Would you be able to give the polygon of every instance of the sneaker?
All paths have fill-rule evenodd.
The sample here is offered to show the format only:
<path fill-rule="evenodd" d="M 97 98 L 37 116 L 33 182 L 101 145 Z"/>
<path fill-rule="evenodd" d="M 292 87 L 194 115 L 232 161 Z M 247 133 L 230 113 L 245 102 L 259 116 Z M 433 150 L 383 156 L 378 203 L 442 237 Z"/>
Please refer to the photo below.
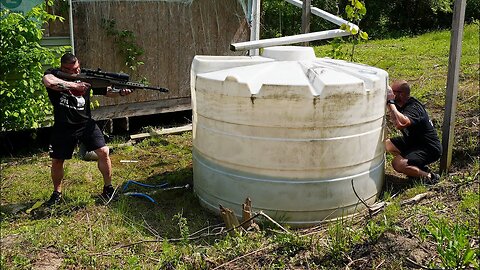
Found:
<path fill-rule="evenodd" d="M 115 190 L 112 185 L 107 185 L 109 186 L 104 186 L 103 188 L 102 197 L 103 197 L 108 200 L 114 195 Z"/>
<path fill-rule="evenodd" d="M 58 204 L 61 200 L 62 194 L 61 192 L 54 191 L 51 196 L 49 200 L 44 203 L 45 206 L 50 206 Z"/>
<path fill-rule="evenodd" d="M 438 183 L 440 179 L 440 175 L 432 172 L 430 174 L 430 178 L 425 178 L 423 182 L 428 185 L 433 185 Z"/>
<path fill-rule="evenodd" d="M 419 167 L 419 169 L 425 172 L 430 173 L 431 173 L 431 171 L 429 167 L 427 166 L 422 166 L 424 167 Z"/>

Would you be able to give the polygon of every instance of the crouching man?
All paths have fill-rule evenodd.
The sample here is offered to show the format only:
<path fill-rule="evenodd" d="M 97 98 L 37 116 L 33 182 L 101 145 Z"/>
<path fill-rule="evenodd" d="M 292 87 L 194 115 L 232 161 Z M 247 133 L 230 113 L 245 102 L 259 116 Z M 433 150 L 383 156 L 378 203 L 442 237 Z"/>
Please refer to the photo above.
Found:
<path fill-rule="evenodd" d="M 427 165 L 436 161 L 440 158 L 442 151 L 442 147 L 436 131 L 423 105 L 416 99 L 410 96 L 410 85 L 405 81 L 395 81 L 388 90 L 387 97 L 387 106 L 390 117 L 390 121 L 401 131 L 402 136 L 385 140 L 386 151 L 394 155 L 392 165 L 396 172 L 402 173 L 410 177 L 421 178 L 425 184 L 436 184 L 439 180 L 440 176 L 430 171 Z"/>

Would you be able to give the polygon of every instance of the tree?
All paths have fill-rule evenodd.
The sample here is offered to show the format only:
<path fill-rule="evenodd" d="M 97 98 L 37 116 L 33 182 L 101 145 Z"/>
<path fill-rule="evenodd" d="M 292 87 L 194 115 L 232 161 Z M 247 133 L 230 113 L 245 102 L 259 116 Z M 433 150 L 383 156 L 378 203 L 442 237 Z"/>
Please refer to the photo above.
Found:
<path fill-rule="evenodd" d="M 42 82 L 42 78 L 45 66 L 59 66 L 59 57 L 68 47 L 52 48 L 46 48 L 39 45 L 44 33 L 40 27 L 49 21 L 58 20 L 63 21 L 62 17 L 49 14 L 45 11 L 45 4 L 34 8 L 24 15 L 12 12 L 7 9 L 3 9 L 0 14 L 1 19 L 0 24 L 0 102 L 1 106 L 0 113 L 0 131 L 17 130 L 39 127 L 47 118 L 53 112 L 45 89 Z M 47 2 L 50 6 L 53 1 Z"/>

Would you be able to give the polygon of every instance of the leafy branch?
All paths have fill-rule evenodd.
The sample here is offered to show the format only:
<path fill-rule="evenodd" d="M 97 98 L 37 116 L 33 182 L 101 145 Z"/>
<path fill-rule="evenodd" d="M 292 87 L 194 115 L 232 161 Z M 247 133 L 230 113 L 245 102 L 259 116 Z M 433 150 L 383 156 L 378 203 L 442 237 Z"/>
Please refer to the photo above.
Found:
<path fill-rule="evenodd" d="M 345 11 L 347 16 L 348 20 L 355 23 L 357 25 L 349 24 L 342 24 L 340 29 L 348 32 L 352 35 L 348 37 L 348 41 L 352 43 L 352 48 L 349 54 L 342 51 L 345 41 L 340 38 L 334 39 L 331 44 L 332 44 L 332 51 L 331 51 L 333 58 L 345 58 L 349 56 L 351 61 L 355 60 L 354 59 L 355 46 L 361 42 L 368 40 L 368 33 L 360 30 L 358 26 L 363 17 L 365 16 L 367 11 L 365 5 L 361 1 L 357 0 L 350 0 L 350 4 L 346 5 Z"/>
<path fill-rule="evenodd" d="M 132 31 L 126 30 L 118 30 L 114 19 L 102 19 L 102 27 L 106 32 L 108 36 L 113 37 L 115 41 L 119 46 L 121 54 L 125 56 L 124 63 L 130 70 L 135 71 L 140 66 L 144 64 L 144 62 L 140 61 L 139 57 L 143 55 L 144 51 L 141 47 L 137 45 L 136 40 L 136 36 Z"/>

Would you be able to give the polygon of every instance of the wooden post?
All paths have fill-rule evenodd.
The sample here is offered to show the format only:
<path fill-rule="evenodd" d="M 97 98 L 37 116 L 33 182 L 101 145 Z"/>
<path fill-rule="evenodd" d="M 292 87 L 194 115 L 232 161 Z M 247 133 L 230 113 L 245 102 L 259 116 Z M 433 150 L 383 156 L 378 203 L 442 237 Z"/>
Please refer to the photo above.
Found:
<path fill-rule="evenodd" d="M 454 136 L 455 116 L 457 99 L 459 75 L 460 63 L 462 48 L 462 43 L 464 22 L 465 12 L 466 0 L 455 0 L 452 24 L 450 50 L 447 83 L 444 118 L 442 132 L 442 143 L 443 151 L 440 163 L 440 173 L 446 173 L 451 165 Z"/>
<path fill-rule="evenodd" d="M 114 130 L 113 131 L 114 127 L 113 119 L 109 118 L 110 119 L 103 120 L 105 121 L 104 124 L 100 125 L 99 125 L 101 129 L 110 134 L 112 134 Z"/>
<path fill-rule="evenodd" d="M 302 7 L 302 19 L 301 32 L 302 34 L 309 33 L 310 31 L 310 24 L 311 4 L 311 0 L 303 0 Z M 304 46 L 309 46 L 309 42 L 307 41 L 308 42 L 304 42 Z"/>
<path fill-rule="evenodd" d="M 113 124 L 115 125 L 121 129 L 123 131 L 129 132 L 129 117 L 123 117 L 114 120 L 115 123 Z"/>
<path fill-rule="evenodd" d="M 223 219 L 226 226 L 226 229 L 229 230 L 239 226 L 240 224 L 234 212 L 231 210 L 222 206 L 223 205 L 219 205 L 220 213 L 220 214 Z M 235 230 L 232 230 L 228 233 L 232 236 L 236 234 Z"/>
<path fill-rule="evenodd" d="M 245 221 L 249 220 L 252 216 L 251 201 L 251 199 L 247 197 L 244 204 L 242 204 L 242 224 L 244 221 L 243 227 L 244 229 L 248 229 L 253 223 L 253 219 L 248 222 Z"/>

